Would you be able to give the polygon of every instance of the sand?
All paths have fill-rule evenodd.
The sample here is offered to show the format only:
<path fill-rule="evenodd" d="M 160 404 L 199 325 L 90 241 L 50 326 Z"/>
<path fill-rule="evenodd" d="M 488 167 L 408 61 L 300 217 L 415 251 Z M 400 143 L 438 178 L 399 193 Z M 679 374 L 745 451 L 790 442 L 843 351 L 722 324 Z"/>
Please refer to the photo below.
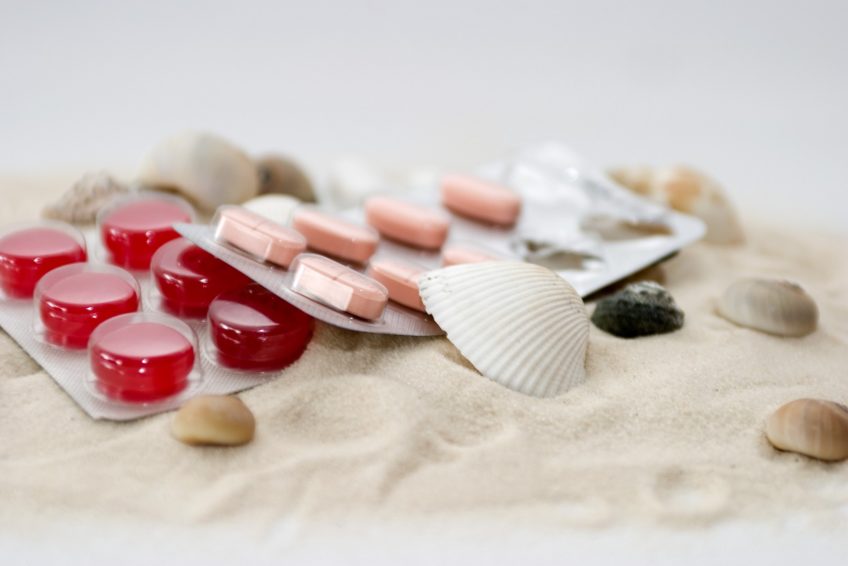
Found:
<path fill-rule="evenodd" d="M 773 450 L 763 436 L 763 421 L 776 406 L 802 396 L 848 401 L 848 239 L 747 222 L 748 243 L 734 248 L 697 244 L 663 265 L 667 286 L 686 313 L 685 327 L 674 334 L 629 340 L 612 337 L 592 327 L 585 384 L 557 398 L 541 400 L 518 395 L 478 375 L 445 338 L 413 339 L 360 334 L 321 325 L 305 356 L 273 382 L 240 395 L 255 414 L 259 428 L 254 443 L 235 449 L 187 447 L 168 436 L 171 413 L 123 424 L 91 421 L 9 337 L 0 333 L 0 528 L 28 529 L 68 520 L 154 522 L 176 526 L 241 524 L 260 536 L 286 520 L 305 522 L 357 517 L 388 519 L 463 515 L 520 517 L 526 520 L 596 528 L 622 524 L 702 526 L 740 519 L 775 521 L 800 514 L 826 526 L 848 523 L 848 462 L 829 464 Z M 748 275 L 779 276 L 798 280 L 818 302 L 821 313 L 820 329 L 808 337 L 786 340 L 737 327 L 714 314 L 715 299 L 732 279 Z M 72 177 L 0 178 L 0 223 L 35 217 L 41 205 L 62 191 Z"/>

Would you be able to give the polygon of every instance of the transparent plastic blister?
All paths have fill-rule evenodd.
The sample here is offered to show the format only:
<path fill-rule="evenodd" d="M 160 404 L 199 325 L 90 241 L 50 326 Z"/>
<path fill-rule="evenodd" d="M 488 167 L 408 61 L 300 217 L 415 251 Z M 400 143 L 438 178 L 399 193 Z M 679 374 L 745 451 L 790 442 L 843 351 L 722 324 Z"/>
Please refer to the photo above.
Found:
<path fill-rule="evenodd" d="M 0 300 L 28 300 L 33 296 L 37 282 L 51 270 L 64 265 L 86 261 L 88 256 L 85 238 L 81 232 L 69 224 L 55 221 L 40 221 L 34 222 L 20 223 L 4 227 L 0 232 Z"/>
<path fill-rule="evenodd" d="M 173 289 L 166 289 L 172 304 L 166 304 L 151 271 L 138 270 L 130 272 L 92 257 L 85 263 L 68 264 L 53 270 L 38 281 L 41 291 L 28 298 L 4 301 L 0 314 L 0 326 L 27 351 L 87 414 L 94 418 L 125 421 L 177 408 L 188 398 L 198 394 L 228 394 L 259 385 L 280 376 L 280 371 L 298 359 L 306 348 L 312 335 L 313 321 L 303 312 L 290 317 L 295 308 L 279 309 L 283 316 L 299 321 L 300 335 L 292 334 L 268 348 L 256 350 L 249 343 L 241 349 L 252 362 L 264 355 L 267 362 L 248 367 L 227 367 L 216 354 L 204 301 L 213 302 L 212 289 L 204 294 L 204 278 L 222 270 L 227 273 L 227 285 L 258 287 L 246 277 L 180 237 L 159 247 L 153 256 L 167 246 L 187 254 L 171 253 L 172 261 L 158 271 L 161 278 L 168 278 Z M 66 305 L 54 304 L 48 311 L 63 315 L 52 321 L 53 331 L 45 325 L 41 315 L 41 305 L 57 281 L 79 274 L 88 277 L 112 276 L 111 286 L 128 286 L 139 300 L 141 310 L 115 315 L 95 327 L 86 326 L 85 308 L 67 310 Z M 184 338 L 191 348 L 176 348 L 170 361 L 143 351 L 145 345 L 155 345 L 154 335 L 163 332 L 170 337 L 166 342 Z M 130 339 L 139 343 L 127 351 L 107 342 L 105 352 L 100 350 L 96 363 L 91 363 L 95 345 L 109 329 L 131 334 Z M 157 363 L 159 379 L 153 382 L 138 378 L 146 373 L 136 372 L 133 385 L 131 368 L 140 368 L 136 354 L 145 354 L 145 364 Z M 83 234 L 88 250 L 97 247 L 100 233 L 92 228 Z M 103 293 L 103 285 L 82 285 L 82 293 Z M 124 355 L 124 364 L 110 364 L 109 350 Z M 146 330 L 122 330 L 128 323 L 152 326 Z M 187 351 L 194 353 L 191 368 L 185 374 Z M 171 310 L 191 311 L 190 315 L 172 316 Z"/>

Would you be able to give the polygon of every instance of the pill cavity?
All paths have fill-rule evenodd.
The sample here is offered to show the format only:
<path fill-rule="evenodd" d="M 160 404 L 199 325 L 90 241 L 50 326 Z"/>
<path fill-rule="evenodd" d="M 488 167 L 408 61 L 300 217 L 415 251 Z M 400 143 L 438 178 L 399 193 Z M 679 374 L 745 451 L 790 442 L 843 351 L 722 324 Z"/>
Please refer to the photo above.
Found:
<path fill-rule="evenodd" d="M 387 237 L 408 245 L 424 249 L 440 249 L 446 239 L 449 231 L 450 221 L 447 215 L 438 210 L 388 197 L 371 197 L 365 204 L 366 219 L 369 224 L 378 230 L 380 234 Z"/>
<path fill-rule="evenodd" d="M 506 226 L 510 226 L 515 223 L 521 211 L 521 197 L 508 188 L 473 176 L 455 174 L 443 176 L 441 187 L 441 194 L 442 204 L 455 213 L 483 222 Z"/>
<path fill-rule="evenodd" d="M 296 259 L 293 265 L 294 275 L 292 287 L 295 291 L 333 308 L 367 320 L 379 319 L 388 301 L 388 292 L 384 286 L 373 279 L 322 256 L 311 254 L 303 254 Z"/>
<path fill-rule="evenodd" d="M 215 224 L 215 240 L 228 243 L 264 261 L 283 267 L 288 268 L 294 258 L 306 249 L 306 240 L 303 235 L 294 230 L 271 221 L 255 212 L 236 206 L 227 206 L 219 208 Z"/>
<path fill-rule="evenodd" d="M 52 269 L 69 264 L 86 261 L 87 257 L 84 240 L 81 234 L 72 227 L 57 224 L 52 225 L 26 227 L 10 231 L 0 237 L 0 288 L 6 297 L 20 299 L 32 298 L 37 282 Z"/>
<path fill-rule="evenodd" d="M 208 316 L 211 341 L 217 362 L 221 365 L 232 369 L 269 371 L 282 369 L 294 362 L 302 355 L 312 336 L 314 324 L 312 317 L 296 308 L 258 284 L 252 284 L 243 288 L 223 293 L 210 304 Z"/>
<path fill-rule="evenodd" d="M 304 207 L 297 210 L 294 214 L 292 226 L 305 237 L 309 248 L 324 253 L 346 260 L 359 263 L 366 263 L 376 251 L 379 240 L 379 235 L 374 229 L 356 224 L 311 208 Z"/>
<path fill-rule="evenodd" d="M 205 317 L 210 303 L 221 293 L 248 285 L 251 281 L 247 276 L 195 245 L 185 238 L 179 238 L 164 245 L 154 254 L 151 264 L 151 272 L 162 297 L 161 301 L 163 309 L 172 314 L 193 318 Z"/>
<path fill-rule="evenodd" d="M 419 293 L 418 280 L 427 270 L 423 267 L 410 263 L 397 260 L 385 259 L 371 261 L 369 269 L 369 274 L 372 278 L 380 283 L 387 289 L 390 299 L 404 306 L 420 311 L 425 313 L 425 307 Z"/>
<path fill-rule="evenodd" d="M 85 348 L 92 333 L 101 323 L 113 317 L 138 310 L 140 301 L 137 284 L 130 274 L 117 268 L 96 267 L 85 264 L 72 264 L 52 270 L 40 280 L 36 288 L 36 300 L 39 319 L 43 327 L 43 339 L 50 344 L 75 349 Z"/>
<path fill-rule="evenodd" d="M 149 319 L 142 315 L 125 315 L 111 320 L 100 327 L 92 336 L 89 351 L 89 359 L 97 391 L 111 399 L 129 402 L 154 402 L 174 395 L 186 389 L 195 363 L 195 342 L 190 330 L 177 320 L 169 323 Z"/>
<path fill-rule="evenodd" d="M 99 232 L 111 263 L 129 269 L 148 269 L 153 255 L 164 244 L 180 236 L 173 227 L 174 223 L 189 222 L 193 219 L 190 207 L 182 201 L 160 197 L 142 197 L 120 202 L 103 213 L 99 221 Z"/>

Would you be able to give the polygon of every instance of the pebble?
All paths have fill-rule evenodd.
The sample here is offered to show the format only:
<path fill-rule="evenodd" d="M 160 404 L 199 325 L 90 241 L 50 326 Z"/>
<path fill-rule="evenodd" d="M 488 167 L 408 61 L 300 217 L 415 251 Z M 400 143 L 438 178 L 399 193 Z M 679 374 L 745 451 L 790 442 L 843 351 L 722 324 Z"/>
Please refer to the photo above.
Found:
<path fill-rule="evenodd" d="M 838 461 L 848 458 L 848 407 L 831 401 L 811 399 L 799 399 L 786 404 L 777 409 L 766 421 L 766 437 L 775 448 L 785 451 L 794 452 L 826 461 Z"/>
<path fill-rule="evenodd" d="M 171 426 L 171 432 L 174 437 L 184 443 L 194 445 L 211 445 L 232 446 L 246 444 L 252 440 L 255 432 L 255 418 L 247 406 L 237 396 L 205 395 L 193 398 L 184 404 L 176 414 Z"/>
<path fill-rule="evenodd" d="M 628 338 L 671 332 L 682 328 L 684 320 L 684 313 L 676 304 L 672 296 L 659 284 L 646 281 L 631 284 L 612 296 L 599 300 L 591 319 L 598 328 L 616 336 Z"/>

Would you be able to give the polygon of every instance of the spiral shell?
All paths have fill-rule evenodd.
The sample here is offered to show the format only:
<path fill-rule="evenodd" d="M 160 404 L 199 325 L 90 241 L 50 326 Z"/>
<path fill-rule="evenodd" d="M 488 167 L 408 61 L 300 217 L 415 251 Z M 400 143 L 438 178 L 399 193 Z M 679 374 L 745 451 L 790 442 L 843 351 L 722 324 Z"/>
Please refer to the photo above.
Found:
<path fill-rule="evenodd" d="M 796 337 L 807 335 L 816 329 L 818 320 L 818 310 L 815 302 L 799 285 L 785 280 L 761 279 L 750 278 L 736 281 L 725 291 L 718 304 L 718 314 L 736 324 L 779 336 Z"/>
<path fill-rule="evenodd" d="M 427 273 L 419 282 L 420 293 L 427 310 L 459 350 L 483 375 L 515 391 L 538 397 L 549 397 L 565 391 L 584 381 L 589 329 L 589 320 L 582 300 L 570 284 L 548 269 L 531 264 L 515 262 L 486 262 L 458 265 Z"/>

